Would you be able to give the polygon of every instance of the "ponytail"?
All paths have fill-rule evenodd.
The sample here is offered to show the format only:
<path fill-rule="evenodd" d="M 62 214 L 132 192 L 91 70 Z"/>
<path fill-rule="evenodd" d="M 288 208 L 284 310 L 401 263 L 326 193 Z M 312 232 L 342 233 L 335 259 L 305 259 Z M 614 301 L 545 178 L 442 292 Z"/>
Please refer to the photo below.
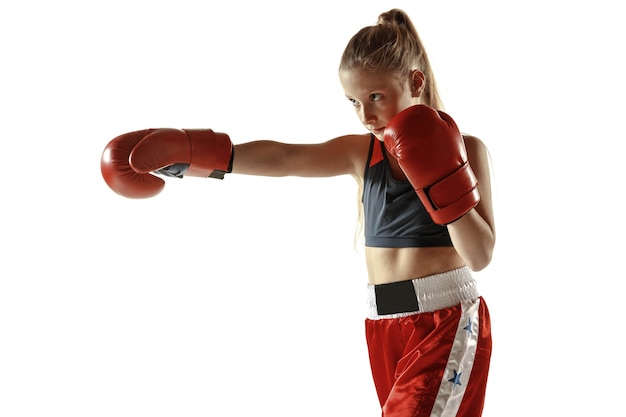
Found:
<path fill-rule="evenodd" d="M 412 22 L 406 13 L 399 9 L 393 9 L 379 15 L 376 26 L 364 27 L 352 37 L 345 49 L 341 59 L 340 70 L 348 70 L 357 69 L 372 72 L 398 72 L 402 76 L 409 76 L 413 70 L 418 69 L 425 75 L 425 87 L 423 93 L 424 103 L 438 110 L 444 110 L 437 88 L 433 72 L 427 55 L 420 38 Z"/>

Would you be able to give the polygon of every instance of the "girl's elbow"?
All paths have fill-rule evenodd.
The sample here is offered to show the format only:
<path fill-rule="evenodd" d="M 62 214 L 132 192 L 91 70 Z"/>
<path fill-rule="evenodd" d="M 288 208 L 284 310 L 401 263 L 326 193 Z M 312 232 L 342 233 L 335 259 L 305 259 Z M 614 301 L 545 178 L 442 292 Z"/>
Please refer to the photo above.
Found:
<path fill-rule="evenodd" d="M 472 262 L 468 265 L 473 272 L 478 272 L 484 269 L 489 265 L 490 261 L 491 260 L 483 260 L 485 261 Z"/>
<path fill-rule="evenodd" d="M 492 248 L 489 250 L 482 251 L 482 252 L 471 257 L 468 261 L 468 265 L 471 270 L 475 272 L 481 271 L 487 267 L 491 263 L 493 252 Z"/>

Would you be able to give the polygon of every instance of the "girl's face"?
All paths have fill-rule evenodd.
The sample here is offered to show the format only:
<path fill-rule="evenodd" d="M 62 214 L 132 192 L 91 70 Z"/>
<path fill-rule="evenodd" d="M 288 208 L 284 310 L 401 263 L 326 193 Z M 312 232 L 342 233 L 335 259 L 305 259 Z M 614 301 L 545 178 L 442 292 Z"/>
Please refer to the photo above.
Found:
<path fill-rule="evenodd" d="M 352 104 L 359 119 L 367 129 L 374 134 L 377 139 L 383 140 L 384 128 L 395 115 L 406 108 L 419 103 L 419 95 L 423 81 L 423 75 L 417 78 L 415 74 L 411 78 L 392 73 L 375 73 L 354 69 L 356 70 L 343 70 L 339 72 L 340 81 L 343 87 L 345 95 Z"/>

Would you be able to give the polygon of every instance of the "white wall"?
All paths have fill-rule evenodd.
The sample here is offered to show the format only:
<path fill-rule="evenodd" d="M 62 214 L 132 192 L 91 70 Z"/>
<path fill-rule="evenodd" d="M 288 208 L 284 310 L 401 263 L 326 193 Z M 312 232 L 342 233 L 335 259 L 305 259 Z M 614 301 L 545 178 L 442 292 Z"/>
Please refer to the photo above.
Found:
<path fill-rule="evenodd" d="M 340 54 L 351 35 L 392 6 L 409 12 L 427 46 L 447 109 L 463 130 L 481 137 L 490 148 L 494 162 L 498 245 L 492 265 L 477 276 L 493 319 L 494 353 L 485 416 L 603 415 L 618 410 L 622 348 L 619 343 L 624 217 L 621 208 L 624 104 L 623 20 L 615 2 L 541 1 L 505 2 L 349 1 L 293 3 L 278 1 L 180 2 L 106 1 L 98 2 L 29 1 L 0 5 L 0 101 L 3 156 L 0 271 L 0 416 L 175 416 L 310 415 L 372 416 L 380 415 L 369 373 L 363 330 L 365 272 L 361 253 L 352 248 L 357 193 L 351 179 L 269 179 L 230 175 L 223 181 L 193 179 L 170 180 L 161 195 L 149 200 L 127 200 L 112 193 L 100 178 L 99 159 L 105 144 L 120 133 L 150 127 L 206 127 L 229 133 L 236 144 L 258 138 L 308 143 L 362 130 L 335 77 Z"/>

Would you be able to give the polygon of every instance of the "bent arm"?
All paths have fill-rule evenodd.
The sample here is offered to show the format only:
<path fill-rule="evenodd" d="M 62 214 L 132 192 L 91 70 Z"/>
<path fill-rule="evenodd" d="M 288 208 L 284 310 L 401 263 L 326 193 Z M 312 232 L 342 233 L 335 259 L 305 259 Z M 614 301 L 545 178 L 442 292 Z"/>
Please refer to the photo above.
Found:
<path fill-rule="evenodd" d="M 317 177 L 325 177 L 348 174 L 355 175 L 361 175 L 361 166 L 365 164 L 368 150 L 369 140 L 367 135 L 347 135 L 317 144 L 292 144 L 266 140 L 261 140 L 235 145 L 232 172 L 242 174 L 279 177 L 284 176 Z"/>
<path fill-rule="evenodd" d="M 478 205 L 458 220 L 448 225 L 448 229 L 454 246 L 458 253 L 472 270 L 477 271 L 484 269 L 491 261 L 495 243 L 495 226 L 492 201 L 488 151 L 484 144 L 479 139 L 469 136 L 465 136 L 465 143 L 470 164 L 478 180 L 478 188 L 480 195 L 480 201 Z"/>

